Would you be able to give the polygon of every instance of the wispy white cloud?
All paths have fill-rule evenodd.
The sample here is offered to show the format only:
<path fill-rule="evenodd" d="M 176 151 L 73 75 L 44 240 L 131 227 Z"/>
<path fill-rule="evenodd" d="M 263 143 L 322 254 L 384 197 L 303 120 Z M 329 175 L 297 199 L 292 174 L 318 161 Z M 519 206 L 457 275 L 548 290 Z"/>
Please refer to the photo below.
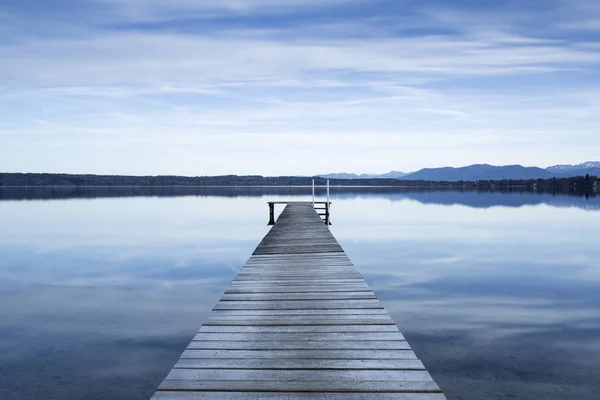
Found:
<path fill-rule="evenodd" d="M 167 21 L 176 18 L 200 18 L 204 19 L 227 16 L 275 15 L 288 12 L 315 9 L 321 9 L 334 6 L 342 6 L 353 3 L 359 3 L 365 0 L 288 0 L 283 2 L 275 0 L 223 0 L 219 1 L 203 0 L 155 0 L 151 2 L 140 0 L 94 0 L 95 2 L 114 6 L 119 15 L 131 22 Z"/>
<path fill-rule="evenodd" d="M 344 71 L 359 73 L 413 74 L 432 79 L 447 77 L 487 75 L 514 75 L 536 72 L 572 71 L 581 67 L 581 63 L 600 63 L 600 52 L 592 48 L 574 48 L 558 45 L 528 46 L 501 46 L 481 41 L 441 37 L 391 38 L 384 40 L 319 40 L 289 43 L 266 38 L 250 40 L 163 33 L 115 33 L 82 40 L 48 40 L 0 47 L 0 55 L 5 61 L 1 67 L 3 76 L 12 78 L 17 85 L 60 86 L 134 84 L 151 84 L 162 87 L 173 82 L 189 84 L 251 79 L 267 83 L 273 79 L 302 79 L 303 74 L 309 76 Z M 368 80 L 373 78 L 357 76 L 359 80 Z"/>
<path fill-rule="evenodd" d="M 309 18 L 302 24 L 262 24 L 259 19 L 275 12 L 302 20 L 302 12 L 335 6 L 365 6 L 364 2 L 345 0 L 276 4 L 273 0 L 220 2 L 101 0 L 106 9 L 95 21 L 80 20 L 81 35 L 33 36 L 24 32 L 25 23 L 14 17 L 11 24 L 23 32 L 0 44 L 0 88 L 0 170 L 31 170 L 29 162 L 12 156 L 15 150 L 65 142 L 72 151 L 88 152 L 108 136 L 107 147 L 133 142 L 148 154 L 160 152 L 165 143 L 179 137 L 192 146 L 212 145 L 225 164 L 229 161 L 235 170 L 202 164 L 208 173 L 237 172 L 239 151 L 228 139 L 214 139 L 222 135 L 238 135 L 246 146 L 273 140 L 284 146 L 293 146 L 297 164 L 314 152 L 311 135 L 330 143 L 340 157 L 328 157 L 321 166 L 296 170 L 287 162 L 286 173 L 312 173 L 341 169 L 335 163 L 368 147 L 381 157 L 379 169 L 417 169 L 439 160 L 438 148 L 453 151 L 449 164 L 466 164 L 487 155 L 489 162 L 526 162 L 517 156 L 551 164 L 559 145 L 562 153 L 583 160 L 600 150 L 600 141 L 592 139 L 584 152 L 576 139 L 594 137 L 600 85 L 592 79 L 600 61 L 600 50 L 589 37 L 560 36 L 561 24 L 586 20 L 578 5 L 564 18 L 545 10 L 550 26 L 541 34 L 534 15 L 508 11 L 502 13 L 422 6 L 412 16 L 400 15 L 399 19 L 413 21 L 401 28 L 383 18 L 336 18 L 331 24 Z M 186 16 L 211 22 L 211 30 L 179 32 L 172 24 L 140 28 L 135 23 L 160 19 L 167 21 Z M 49 170 L 56 167 L 56 157 L 72 157 L 72 171 L 101 170 L 58 149 L 54 155 L 44 155 Z M 252 22 L 243 26 L 222 22 L 217 16 L 246 15 Z M 272 173 L 285 170 L 257 160 L 257 172 Z M 119 156 L 116 166 L 122 173 L 132 169 L 132 162 Z M 374 170 L 366 159 L 358 170 Z M 119 29 L 105 24 L 114 15 Z M 371 25 L 376 28 L 371 36 L 364 34 Z M 386 144 L 373 150 L 370 142 Z M 517 148 L 527 143 L 527 151 Z"/>
<path fill-rule="evenodd" d="M 579 21 L 560 24 L 559 27 L 564 29 L 579 30 L 583 30 L 600 31 L 600 18 L 595 18 L 591 19 L 581 20 Z"/>

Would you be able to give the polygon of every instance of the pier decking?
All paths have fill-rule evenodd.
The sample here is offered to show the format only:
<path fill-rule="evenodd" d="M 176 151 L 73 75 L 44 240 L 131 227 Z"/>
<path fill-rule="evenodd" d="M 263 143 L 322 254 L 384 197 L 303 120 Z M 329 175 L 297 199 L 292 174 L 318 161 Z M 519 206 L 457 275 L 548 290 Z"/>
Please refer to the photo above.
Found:
<path fill-rule="evenodd" d="M 160 385 L 152 400 L 249 399 L 364 399 L 439 400 L 446 399 L 379 301 L 310 203 L 293 203 L 288 205 L 213 310 L 208 320 L 200 329 L 167 377 Z"/>

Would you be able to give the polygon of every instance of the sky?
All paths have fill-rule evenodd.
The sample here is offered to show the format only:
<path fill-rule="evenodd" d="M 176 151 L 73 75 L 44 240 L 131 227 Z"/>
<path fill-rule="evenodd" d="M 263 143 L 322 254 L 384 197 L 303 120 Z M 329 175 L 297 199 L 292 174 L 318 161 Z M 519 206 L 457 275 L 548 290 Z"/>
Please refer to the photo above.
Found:
<path fill-rule="evenodd" d="M 411 171 L 426 167 L 460 166 L 478 163 L 537 165 L 570 164 L 600 159 L 600 2 L 596 0 L 511 0 L 505 1 L 445 0 L 0 0 L 0 172 L 50 172 L 155 175 L 159 174 L 196 175 L 248 174 L 275 175 L 309 175 L 334 172 L 381 173 L 392 170 Z"/>

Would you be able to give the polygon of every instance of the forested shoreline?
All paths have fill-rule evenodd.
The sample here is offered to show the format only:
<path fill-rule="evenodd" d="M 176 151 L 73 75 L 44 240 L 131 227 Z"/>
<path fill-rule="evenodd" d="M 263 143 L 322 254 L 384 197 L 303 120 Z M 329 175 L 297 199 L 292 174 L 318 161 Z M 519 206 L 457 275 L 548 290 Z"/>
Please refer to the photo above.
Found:
<path fill-rule="evenodd" d="M 214 176 L 199 176 L 193 177 L 164 175 L 160 176 L 100 175 L 87 174 L 83 175 L 71 174 L 36 173 L 0 173 L 0 187 L 58 186 L 63 187 L 84 187 L 105 186 L 109 187 L 132 186 L 148 187 L 203 186 L 307 186 L 311 185 L 314 178 L 316 185 L 326 185 L 326 179 L 318 177 L 296 177 L 292 176 L 266 177 L 257 175 L 241 176 L 236 175 Z M 597 177 L 588 175 L 577 177 L 528 180 L 468 181 L 430 181 L 391 179 L 330 179 L 330 185 L 335 186 L 383 186 L 425 189 L 432 188 L 445 188 L 475 190 L 497 190 L 508 191 L 519 189 L 566 193 L 577 192 L 596 192 L 600 184 Z"/>

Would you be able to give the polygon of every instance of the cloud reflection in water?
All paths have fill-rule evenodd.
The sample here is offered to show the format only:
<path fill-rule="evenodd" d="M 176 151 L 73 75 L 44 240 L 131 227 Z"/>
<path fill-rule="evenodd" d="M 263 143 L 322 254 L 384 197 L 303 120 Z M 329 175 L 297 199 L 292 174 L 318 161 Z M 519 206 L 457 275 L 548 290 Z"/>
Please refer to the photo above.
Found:
<path fill-rule="evenodd" d="M 418 193 L 372 189 L 373 194 L 363 190 L 334 192 L 331 229 L 388 309 L 450 399 L 566 399 L 594 399 L 600 387 L 600 283 L 596 236 L 600 226 L 599 199 L 532 194 Z M 268 228 L 266 199 L 285 199 L 304 192 L 284 190 L 279 197 L 273 189 L 251 191 L 215 189 L 216 198 L 204 187 L 201 194 L 169 190 L 166 196 L 142 197 L 137 189 L 134 197 L 104 198 L 95 193 L 52 201 L 0 201 L 0 398 L 65 398 L 148 399 Z"/>
<path fill-rule="evenodd" d="M 515 207 L 496 204 L 493 208 L 464 207 L 451 201 L 424 203 L 408 199 L 393 202 L 366 198 L 334 203 L 332 229 L 335 234 L 450 399 L 562 399 L 566 398 L 595 399 L 600 387 L 600 309 L 600 269 L 597 256 L 597 233 L 600 228 L 600 215 L 587 205 L 557 208 L 546 204 Z M 478 194 L 461 194 L 472 198 Z"/>

